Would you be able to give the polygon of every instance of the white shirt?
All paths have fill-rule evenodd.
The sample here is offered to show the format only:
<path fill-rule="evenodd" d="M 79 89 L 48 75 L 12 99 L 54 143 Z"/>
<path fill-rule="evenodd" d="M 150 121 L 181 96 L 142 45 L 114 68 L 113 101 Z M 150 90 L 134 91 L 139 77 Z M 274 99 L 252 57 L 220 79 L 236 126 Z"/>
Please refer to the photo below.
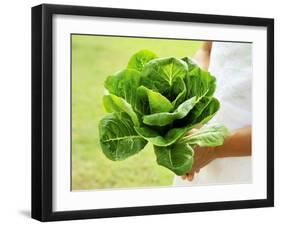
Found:
<path fill-rule="evenodd" d="M 216 42 L 213 42 L 210 59 L 210 65 L 209 70 L 217 79 L 217 88 L 214 95 L 218 98 L 221 104 L 220 109 L 213 119 L 208 123 L 222 123 L 231 130 L 243 127 L 251 124 L 251 120 L 252 74 L 252 44 L 248 43 Z M 193 181 L 182 180 L 181 177 L 175 176 L 174 181 L 175 186 L 207 185 L 214 184 L 251 183 L 251 176 L 252 170 L 251 161 L 251 157 L 228 157 L 214 160 L 202 169 L 201 168 L 199 173 L 195 175 Z"/>

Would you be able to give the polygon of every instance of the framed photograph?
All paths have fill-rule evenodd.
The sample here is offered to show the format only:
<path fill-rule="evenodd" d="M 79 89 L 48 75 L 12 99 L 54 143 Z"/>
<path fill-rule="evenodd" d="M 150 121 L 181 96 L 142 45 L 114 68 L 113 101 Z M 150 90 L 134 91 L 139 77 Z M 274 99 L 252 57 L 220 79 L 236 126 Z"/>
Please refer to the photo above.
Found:
<path fill-rule="evenodd" d="M 140 10 L 42 4 L 32 8 L 32 217 L 41 221 L 47 221 L 187 212 L 266 207 L 274 206 L 274 19 Z"/>

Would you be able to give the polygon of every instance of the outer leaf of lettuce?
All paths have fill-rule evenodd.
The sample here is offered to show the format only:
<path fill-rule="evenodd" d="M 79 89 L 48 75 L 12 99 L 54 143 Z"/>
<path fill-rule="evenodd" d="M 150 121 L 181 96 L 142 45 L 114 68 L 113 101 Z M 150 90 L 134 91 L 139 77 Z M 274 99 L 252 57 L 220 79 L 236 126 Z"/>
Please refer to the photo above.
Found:
<path fill-rule="evenodd" d="M 189 123 L 193 123 L 197 121 L 196 120 L 208 106 L 212 99 L 212 97 L 202 97 L 196 104 L 192 110 L 191 111 L 188 117 L 188 121 Z"/>
<path fill-rule="evenodd" d="M 212 124 L 214 125 L 207 126 L 200 129 L 194 133 L 185 137 L 181 139 L 181 142 L 187 143 L 190 145 L 198 145 L 202 147 L 209 147 L 222 145 L 224 141 L 224 139 L 228 134 L 228 130 L 225 126 L 218 124 Z"/>
<path fill-rule="evenodd" d="M 175 111 L 171 113 L 167 112 L 164 112 L 147 115 L 144 116 L 143 119 L 144 124 L 155 126 L 164 126 L 169 124 L 173 122 L 174 120 L 184 118 L 190 111 L 194 106 L 196 103 L 196 97 L 192 97 L 194 98 L 191 98 L 182 103 Z"/>
<path fill-rule="evenodd" d="M 214 97 L 213 96 L 208 104 L 201 113 L 201 114 L 197 116 L 193 123 L 198 124 L 198 123 L 203 124 L 207 123 L 209 120 L 213 118 L 213 117 L 218 111 L 220 107 L 220 102 Z"/>
<path fill-rule="evenodd" d="M 171 99 L 173 99 L 172 103 L 174 106 L 174 108 L 177 108 L 181 103 L 185 101 L 186 97 L 186 92 L 187 92 L 185 83 L 183 78 L 177 77 L 174 81 L 171 88 Z"/>
<path fill-rule="evenodd" d="M 127 69 L 120 71 L 113 75 L 107 77 L 106 81 L 105 82 L 105 88 L 110 92 L 108 93 L 113 94 L 122 98 L 128 102 L 135 110 L 136 102 L 136 90 L 140 85 L 140 80 L 141 76 L 139 71 L 132 69 Z"/>
<path fill-rule="evenodd" d="M 133 55 L 130 59 L 127 68 L 129 68 L 134 69 L 141 72 L 145 64 L 151 60 L 156 58 L 157 57 L 155 53 L 151 52 L 150 50 L 144 49 L 145 50 L 141 50 Z"/>
<path fill-rule="evenodd" d="M 212 96 L 215 90 L 216 86 L 216 81 L 215 77 L 210 74 L 209 72 L 205 71 L 198 67 L 196 67 L 191 71 L 189 72 L 187 78 L 186 76 L 186 81 L 187 93 L 188 97 L 199 96 L 197 97 L 208 96 Z"/>
<path fill-rule="evenodd" d="M 135 131 L 141 136 L 145 139 L 150 142 L 154 145 L 159 146 L 168 146 L 174 143 L 187 133 L 187 131 L 191 130 L 195 125 L 191 125 L 193 126 L 187 126 L 179 128 L 174 128 L 170 129 L 167 133 L 163 135 L 158 131 L 151 128 L 147 126 L 135 127 Z"/>
<path fill-rule="evenodd" d="M 193 108 L 189 113 L 187 117 L 186 117 L 182 120 L 176 121 L 176 125 L 180 125 L 179 126 L 183 124 L 191 124 L 196 123 L 196 119 L 198 119 L 198 118 L 209 104 L 211 102 L 212 98 L 213 97 L 203 97 L 201 98 L 200 98 Z"/>
<path fill-rule="evenodd" d="M 180 59 L 187 63 L 188 67 L 188 70 L 191 71 L 196 68 L 198 68 L 198 66 L 193 60 L 188 57 L 183 57 L 185 58 Z"/>
<path fill-rule="evenodd" d="M 149 112 L 150 114 L 164 112 L 168 112 L 172 110 L 174 108 L 170 101 L 165 97 L 159 93 L 149 89 L 143 86 L 140 86 L 137 90 L 137 102 L 141 102 L 136 104 L 138 105 L 138 109 L 140 108 L 139 105 L 145 105 L 149 106 Z"/>
<path fill-rule="evenodd" d="M 131 105 L 124 100 L 124 99 L 113 94 L 109 94 L 111 95 L 105 95 L 103 98 L 103 103 L 106 110 L 111 113 L 112 112 L 126 112 L 131 118 L 135 126 L 140 126 L 137 114 L 134 111 Z"/>
<path fill-rule="evenodd" d="M 157 158 L 157 162 L 158 164 L 167 168 L 174 172 L 175 174 L 179 175 L 183 175 L 190 170 L 191 170 L 193 162 L 193 150 L 190 145 L 182 143 L 175 143 L 175 144 L 165 147 L 160 147 L 154 146 L 155 153 Z"/>
<path fill-rule="evenodd" d="M 201 124 L 201 125 L 206 123 L 216 114 L 220 107 L 219 101 L 216 98 L 212 97 L 202 97 L 196 104 L 192 110 L 191 110 L 187 116 L 182 119 L 174 121 L 174 126 L 178 127 L 182 127 L 184 125 L 191 125 L 189 126 L 196 125 Z"/>
<path fill-rule="evenodd" d="M 100 144 L 104 154 L 111 160 L 115 161 L 119 160 L 123 160 L 137 153 L 143 149 L 148 142 L 140 136 L 135 132 L 133 123 L 129 116 L 125 113 L 112 113 L 102 118 L 99 124 Z"/>

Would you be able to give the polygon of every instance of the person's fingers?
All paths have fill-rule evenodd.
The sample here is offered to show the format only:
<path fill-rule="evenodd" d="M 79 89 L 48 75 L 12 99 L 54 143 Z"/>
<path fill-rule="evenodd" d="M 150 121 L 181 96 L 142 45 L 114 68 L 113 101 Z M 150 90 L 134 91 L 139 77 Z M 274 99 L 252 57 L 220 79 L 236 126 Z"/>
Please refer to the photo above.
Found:
<path fill-rule="evenodd" d="M 194 177 L 194 174 L 191 174 L 187 177 L 189 181 L 192 181 Z"/>
<path fill-rule="evenodd" d="M 186 179 L 187 175 L 182 175 L 181 177 L 184 181 Z"/>
<path fill-rule="evenodd" d="M 190 173 L 188 173 L 187 178 L 189 181 L 192 181 L 194 177 L 194 172 Z"/>

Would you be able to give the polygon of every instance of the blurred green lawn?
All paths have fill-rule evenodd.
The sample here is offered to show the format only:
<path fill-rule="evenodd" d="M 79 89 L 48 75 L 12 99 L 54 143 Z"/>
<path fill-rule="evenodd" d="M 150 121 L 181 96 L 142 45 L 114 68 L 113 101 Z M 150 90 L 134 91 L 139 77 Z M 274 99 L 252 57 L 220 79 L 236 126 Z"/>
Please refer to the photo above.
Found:
<path fill-rule="evenodd" d="M 174 174 L 167 169 L 157 165 L 151 144 L 138 154 L 124 161 L 118 162 L 114 162 L 107 159 L 103 154 L 99 145 L 98 122 L 106 113 L 102 105 L 102 97 L 104 93 L 103 83 L 107 76 L 126 67 L 127 62 L 132 54 L 142 49 L 149 49 L 156 53 L 159 57 L 170 56 L 174 56 L 181 57 L 193 55 L 200 45 L 200 41 L 173 40 L 163 39 L 128 38 L 120 37 L 77 35 L 72 35 L 72 190 L 111 188 L 163 186 L 172 185 Z"/>

